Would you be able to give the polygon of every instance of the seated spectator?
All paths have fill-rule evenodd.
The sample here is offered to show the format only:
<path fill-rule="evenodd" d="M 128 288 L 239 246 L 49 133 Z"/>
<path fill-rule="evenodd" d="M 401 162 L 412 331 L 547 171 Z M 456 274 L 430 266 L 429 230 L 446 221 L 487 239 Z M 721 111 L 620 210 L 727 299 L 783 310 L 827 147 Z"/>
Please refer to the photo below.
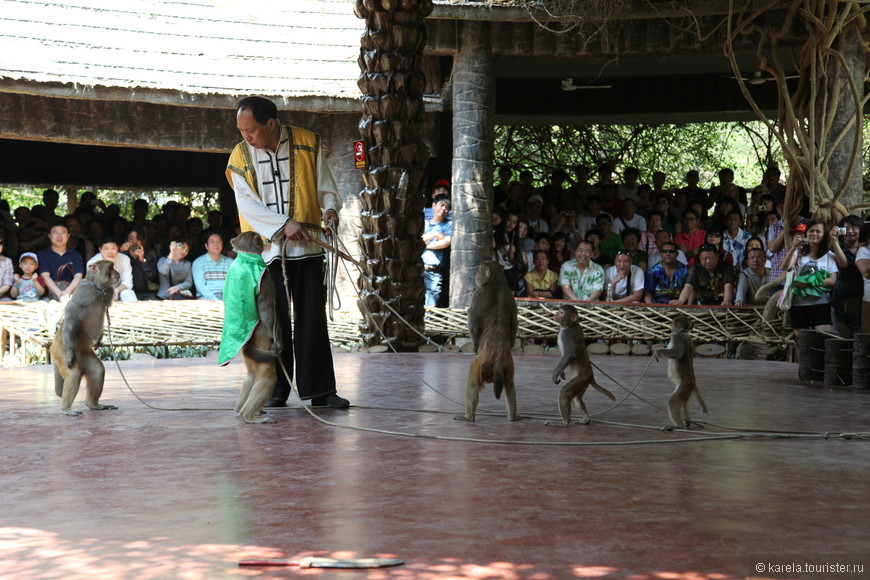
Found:
<path fill-rule="evenodd" d="M 549 253 L 549 265 L 553 271 L 557 271 L 561 269 L 561 265 L 572 257 L 572 252 L 568 245 L 568 236 L 562 232 L 557 232 L 551 236 L 551 245 Z"/>
<path fill-rule="evenodd" d="M 639 195 L 638 191 L 641 185 L 638 183 L 639 175 L 639 170 L 634 167 L 627 167 L 623 172 L 623 183 L 617 185 L 617 198 L 624 201 L 626 200 L 630 200 L 636 203 L 639 199 Z"/>
<path fill-rule="evenodd" d="M 641 233 L 637 228 L 627 228 L 621 233 L 624 249 L 631 258 L 632 264 L 638 267 L 645 273 L 648 265 L 648 255 L 645 251 L 638 249 Z"/>
<path fill-rule="evenodd" d="M 739 272 L 742 266 L 748 240 L 753 236 L 750 233 L 742 228 L 743 218 L 742 214 L 738 211 L 731 211 L 726 217 L 726 229 L 723 234 L 722 241 L 722 247 L 730 256 L 730 262 L 735 268 Z"/>
<path fill-rule="evenodd" d="M 113 262 L 115 270 L 119 273 L 120 277 L 119 283 L 114 286 L 114 299 L 125 302 L 133 302 L 138 301 L 137 297 L 133 289 L 132 268 L 130 258 L 125 254 L 119 252 L 119 248 L 113 237 L 104 237 L 99 244 L 99 252 L 90 259 L 86 265 L 89 266 L 101 260 L 107 260 Z"/>
<path fill-rule="evenodd" d="M 735 304 L 739 306 L 761 304 L 765 304 L 767 300 L 767 296 L 757 301 L 756 302 L 755 295 L 759 288 L 769 281 L 769 268 L 765 267 L 766 256 L 763 249 L 753 248 L 747 251 L 746 258 L 746 267 L 741 270 L 739 274 L 735 300 Z"/>
<path fill-rule="evenodd" d="M 689 269 L 685 264 L 677 261 L 678 248 L 673 241 L 664 241 L 659 248 L 661 261 L 650 268 L 645 277 L 644 299 L 645 303 L 680 304 L 679 299 L 688 276 Z"/>
<path fill-rule="evenodd" d="M 636 201 L 627 198 L 623 203 L 622 213 L 613 220 L 612 228 L 615 233 L 620 234 L 625 230 L 629 228 L 634 228 L 640 231 L 645 231 L 647 228 L 647 223 L 644 217 L 636 213 Z"/>
<path fill-rule="evenodd" d="M 764 253 L 765 259 L 764 266 L 770 269 L 770 261 L 763 240 L 757 236 L 751 236 L 747 241 L 743 262 L 741 265 L 741 269 L 747 267 L 747 263 L 746 256 L 750 250 L 754 248 L 761 249 Z"/>
<path fill-rule="evenodd" d="M 56 300 L 64 299 L 72 294 L 84 276 L 84 266 L 81 256 L 76 250 L 68 249 L 68 244 L 70 237 L 69 230 L 65 224 L 55 224 L 50 230 L 49 235 L 51 246 L 36 253 L 39 267 L 39 273 L 42 278 L 43 285 L 47 287 L 50 297 Z"/>
<path fill-rule="evenodd" d="M 656 209 L 653 200 L 652 187 L 647 184 L 640 184 L 637 191 L 638 196 L 637 207 L 637 212 L 642 215 L 648 218 L 649 213 Z"/>
<path fill-rule="evenodd" d="M 722 245 L 722 234 L 718 231 L 711 231 L 706 232 L 705 244 L 710 245 L 715 247 L 719 254 L 719 258 L 720 262 L 724 263 L 733 268 L 734 266 L 731 255 L 725 251 Z"/>
<path fill-rule="evenodd" d="M 604 292 L 604 269 L 598 264 L 591 262 L 592 248 L 592 243 L 584 240 L 578 243 L 575 253 L 575 259 L 567 261 L 562 267 L 560 272 L 559 281 L 565 299 L 572 300 L 587 300 L 591 301 L 598 300 Z"/>
<path fill-rule="evenodd" d="M 587 231 L 586 236 L 586 241 L 589 241 L 593 245 L 593 249 L 591 259 L 594 262 L 602 266 L 603 269 L 609 268 L 613 264 L 613 260 L 612 256 L 601 251 L 600 243 L 601 239 L 601 235 L 599 231 L 595 229 Z"/>
<path fill-rule="evenodd" d="M 542 214 L 544 203 L 543 198 L 537 194 L 532 194 L 526 202 L 525 216 L 528 221 L 530 235 L 547 232 L 549 231 L 549 226 L 546 219 Z"/>
<path fill-rule="evenodd" d="M 144 246 L 140 241 L 136 240 L 135 243 L 130 244 L 126 253 L 130 259 L 131 263 L 132 276 L 133 284 L 132 288 L 137 297 L 140 301 L 157 299 L 156 291 L 158 288 L 157 280 L 156 259 L 147 253 Z"/>
<path fill-rule="evenodd" d="M 682 231 L 674 237 L 674 240 L 680 250 L 684 252 L 689 261 L 687 265 L 691 266 L 697 262 L 698 249 L 705 244 L 706 232 L 699 228 L 700 215 L 696 210 L 688 209 L 683 212 L 682 219 Z"/>
<path fill-rule="evenodd" d="M 559 212 L 557 216 L 552 223 L 549 233 L 554 240 L 556 235 L 561 234 L 566 236 L 569 244 L 576 245 L 576 241 L 582 238 L 585 231 L 581 231 L 577 224 L 578 219 L 575 209 L 570 209 Z"/>
<path fill-rule="evenodd" d="M 656 198 L 655 207 L 658 212 L 662 213 L 663 219 L 662 228 L 666 229 L 672 236 L 676 235 L 680 231 L 679 219 L 674 217 L 673 216 L 670 211 L 670 201 L 667 195 L 660 195 Z"/>
<path fill-rule="evenodd" d="M 192 273 L 198 299 L 217 300 L 222 300 L 223 289 L 227 274 L 233 260 L 222 254 L 223 246 L 223 241 L 220 235 L 212 232 L 207 238 L 205 245 L 206 253 L 192 262 Z"/>
<path fill-rule="evenodd" d="M 577 229 L 581 231 L 583 236 L 589 231 L 597 228 L 596 221 L 599 215 L 607 212 L 602 212 L 601 207 L 601 198 L 597 195 L 592 195 L 587 198 L 587 208 L 586 213 L 578 217 Z"/>
<path fill-rule="evenodd" d="M 159 259 L 157 263 L 157 270 L 159 282 L 159 288 L 157 292 L 157 298 L 175 300 L 193 298 L 193 288 L 192 265 L 186 258 L 189 251 L 189 244 L 182 236 L 175 240 L 170 242 L 168 255 Z"/>
<path fill-rule="evenodd" d="M 658 211 L 651 211 L 647 217 L 647 230 L 642 232 L 638 246 L 642 250 L 648 255 L 648 263 L 658 256 L 658 249 L 655 234 L 662 229 L 663 223 L 663 214 Z"/>
<path fill-rule="evenodd" d="M 29 252 L 25 252 L 19 259 L 19 267 L 22 271 L 22 275 L 13 274 L 13 283 L 10 289 L 10 296 L 20 302 L 37 302 L 44 296 L 46 289 L 44 284 L 36 273 L 38 266 L 38 259 L 36 254 Z"/>
<path fill-rule="evenodd" d="M 9 295 L 10 291 L 13 285 L 13 264 L 11 259 L 2 255 L 2 254 L 5 249 L 5 239 L 0 238 L 0 300 L 10 300 L 15 297 Z"/>
<path fill-rule="evenodd" d="M 667 230 L 661 229 L 656 234 L 656 245 L 659 251 L 659 253 L 649 259 L 647 271 L 661 261 L 660 249 L 665 242 L 673 242 L 672 236 Z M 676 260 L 683 265 L 688 265 L 688 260 L 682 250 L 677 249 Z"/>
<path fill-rule="evenodd" d="M 621 237 L 612 231 L 612 221 L 609 215 L 605 214 L 600 214 L 596 220 L 596 228 L 600 235 L 601 240 L 600 245 L 602 251 L 612 256 L 619 250 L 624 248 Z"/>
<path fill-rule="evenodd" d="M 733 268 L 723 263 L 719 259 L 720 255 L 715 246 L 704 244 L 698 250 L 698 263 L 691 268 L 684 287 L 679 299 L 680 304 L 720 305 L 729 306 L 733 304 L 734 287 L 733 280 Z"/>
<path fill-rule="evenodd" d="M 601 200 L 601 209 L 609 215 L 614 216 L 622 214 L 622 201 L 617 198 L 615 184 L 611 183 L 600 184 L 599 193 Z"/>
<path fill-rule="evenodd" d="M 559 274 L 549 269 L 549 258 L 547 253 L 543 250 L 535 250 L 534 255 L 534 269 L 526 274 L 524 278 L 526 290 L 529 298 L 558 298 L 558 290 Z"/>
<path fill-rule="evenodd" d="M 621 250 L 616 253 L 614 266 L 608 268 L 605 274 L 605 298 L 607 302 L 627 303 L 640 302 L 644 292 L 644 273 L 638 266 L 632 265 L 628 250 Z"/>
<path fill-rule="evenodd" d="M 45 222 L 32 215 L 29 208 L 22 206 L 15 209 L 14 214 L 15 219 L 18 225 L 16 235 L 18 242 L 18 247 L 21 252 L 37 252 L 45 248 L 46 244 L 50 242 L 49 230 Z"/>

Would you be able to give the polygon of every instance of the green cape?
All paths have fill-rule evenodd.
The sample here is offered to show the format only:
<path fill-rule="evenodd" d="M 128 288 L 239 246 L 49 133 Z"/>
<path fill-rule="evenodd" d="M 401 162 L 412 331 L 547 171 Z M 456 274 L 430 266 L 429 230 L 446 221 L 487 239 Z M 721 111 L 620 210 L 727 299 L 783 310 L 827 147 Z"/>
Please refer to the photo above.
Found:
<path fill-rule="evenodd" d="M 262 278 L 266 270 L 266 265 L 261 255 L 239 251 L 237 256 L 228 272 L 223 291 L 224 319 L 219 354 L 219 365 L 224 365 L 234 358 L 251 336 L 259 319 L 257 304 L 257 296 Z"/>
<path fill-rule="evenodd" d="M 800 288 L 794 286 L 793 291 L 794 296 L 800 298 L 808 296 L 819 297 L 830 292 L 831 289 L 825 285 L 825 280 L 830 274 L 826 271 L 822 269 L 809 274 L 801 276 L 795 278 L 794 282 L 800 282 L 808 284 L 808 286 Z"/>

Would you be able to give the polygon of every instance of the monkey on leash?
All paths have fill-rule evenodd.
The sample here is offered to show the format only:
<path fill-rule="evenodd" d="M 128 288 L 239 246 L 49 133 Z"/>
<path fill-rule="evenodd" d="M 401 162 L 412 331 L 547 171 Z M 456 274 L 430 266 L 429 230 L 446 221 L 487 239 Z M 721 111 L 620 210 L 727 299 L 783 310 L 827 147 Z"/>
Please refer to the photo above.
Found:
<path fill-rule="evenodd" d="M 272 419 L 261 416 L 262 409 L 271 396 L 277 381 L 277 362 L 282 346 L 282 338 L 275 311 L 275 286 L 261 255 L 264 248 L 263 240 L 256 232 L 250 231 L 242 233 L 230 242 L 238 254 L 228 272 L 223 294 L 225 314 L 218 364 L 225 365 L 241 350 L 247 372 L 234 409 L 246 423 L 275 423 Z"/>
<path fill-rule="evenodd" d="M 688 403 L 693 393 L 697 398 L 704 414 L 709 413 L 706 404 L 700 393 L 695 376 L 693 363 L 694 347 L 692 340 L 688 333 L 692 328 L 692 324 L 687 316 L 679 315 L 674 318 L 669 344 L 664 348 L 656 350 L 654 354 L 657 362 L 660 356 L 668 357 L 668 376 L 673 382 L 676 387 L 668 402 L 668 410 L 671 424 L 662 428 L 668 431 L 675 429 L 689 429 L 693 427 L 702 428 L 700 424 L 691 420 L 688 408 Z"/>
<path fill-rule="evenodd" d="M 92 410 L 107 410 L 118 409 L 113 405 L 103 405 L 98 402 L 104 387 L 105 367 L 92 349 L 103 333 L 106 312 L 114 297 L 113 288 L 121 278 L 110 260 L 100 260 L 88 266 L 86 276 L 73 293 L 64 308 L 64 316 L 55 334 L 50 350 L 55 373 L 55 392 L 61 399 L 61 412 L 66 415 L 75 416 L 81 415 L 81 411 L 73 411 L 71 407 L 80 387 L 82 378 L 86 378 L 87 394 L 85 405 Z"/>
<path fill-rule="evenodd" d="M 575 307 L 568 304 L 562 304 L 553 318 L 560 326 L 557 342 L 562 355 L 553 372 L 552 381 L 557 385 L 564 379 L 568 380 L 559 392 L 559 408 L 562 424 L 545 423 L 549 426 L 569 427 L 572 423 L 571 418 L 573 401 L 577 399 L 581 412 L 581 424 L 587 424 L 591 421 L 582 397 L 590 385 L 615 402 L 614 395 L 595 381 L 592 365 L 587 352 L 584 334 L 579 323 L 579 318 Z"/>
<path fill-rule="evenodd" d="M 467 313 L 468 326 L 473 348 L 476 355 L 469 371 L 466 391 L 465 414 L 454 416 L 456 420 L 474 422 L 480 392 L 486 383 L 493 383 L 495 397 L 499 399 L 503 391 L 505 395 L 509 422 L 520 420 L 516 408 L 516 396 L 514 380 L 514 364 L 512 352 L 518 329 L 518 311 L 516 302 L 506 280 L 503 267 L 496 261 L 486 261 L 480 264 L 476 277 L 478 287 L 473 294 Z"/>

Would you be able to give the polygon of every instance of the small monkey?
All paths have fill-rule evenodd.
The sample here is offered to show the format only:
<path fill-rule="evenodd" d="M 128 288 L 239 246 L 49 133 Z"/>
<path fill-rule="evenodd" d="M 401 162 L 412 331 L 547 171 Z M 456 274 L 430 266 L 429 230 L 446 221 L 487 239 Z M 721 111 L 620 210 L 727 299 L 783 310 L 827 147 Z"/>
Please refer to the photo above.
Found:
<path fill-rule="evenodd" d="M 496 261 L 484 261 L 479 267 L 476 277 L 477 288 L 473 294 L 467 316 L 469 333 L 476 356 L 469 370 L 466 392 L 465 414 L 455 416 L 456 420 L 474 422 L 480 392 L 486 383 L 493 383 L 495 397 L 499 399 L 503 390 L 506 395 L 506 403 L 509 421 L 519 420 L 516 408 L 516 399 L 512 350 L 518 330 L 517 305 L 505 277 L 503 267 Z"/>
<path fill-rule="evenodd" d="M 660 356 L 668 357 L 668 376 L 673 382 L 676 387 L 668 402 L 668 410 L 671 424 L 662 428 L 668 431 L 675 429 L 689 429 L 694 425 L 701 429 L 701 425 L 692 421 L 688 409 L 688 403 L 693 393 L 697 398 L 704 414 L 709 412 L 698 388 L 693 367 L 694 346 L 691 338 L 688 333 L 692 328 L 692 323 L 685 315 L 677 315 L 674 320 L 669 345 L 654 352 L 657 362 Z"/>
<path fill-rule="evenodd" d="M 568 304 L 560 306 L 554 317 L 560 328 L 557 341 L 562 356 L 553 372 L 552 381 L 558 385 L 563 378 L 568 380 L 559 392 L 559 408 L 562 424 L 547 423 L 548 426 L 568 427 L 572 424 L 571 419 L 573 400 L 578 401 L 582 417 L 582 424 L 587 424 L 591 421 L 582 397 L 590 385 L 615 402 L 614 395 L 595 381 L 591 362 L 588 355 L 583 331 L 579 323 L 579 318 L 575 307 Z"/>
<path fill-rule="evenodd" d="M 275 423 L 272 419 L 260 416 L 263 407 L 270 397 L 277 381 L 277 360 L 282 347 L 281 334 L 275 311 L 275 287 L 272 279 L 266 270 L 261 256 L 264 246 L 262 238 L 255 232 L 250 231 L 242 233 L 230 242 L 239 255 L 228 273 L 224 292 L 225 312 L 227 304 L 244 304 L 250 308 L 244 310 L 248 324 L 235 320 L 225 320 L 220 363 L 225 365 L 239 350 L 230 353 L 223 350 L 225 338 L 229 346 L 232 340 L 226 338 L 234 331 L 242 333 L 235 335 L 236 340 L 244 340 L 241 349 L 247 372 L 234 410 L 248 423 Z M 256 322 L 252 319 L 256 313 Z"/>
<path fill-rule="evenodd" d="M 103 333 L 106 312 L 114 297 L 113 288 L 121 278 L 110 260 L 100 260 L 89 266 L 86 277 L 71 296 L 64 308 L 64 316 L 57 330 L 50 349 L 55 372 L 55 392 L 61 399 L 61 413 L 77 417 L 81 412 L 72 410 L 71 406 L 77 395 L 83 375 L 86 379 L 87 393 L 85 403 L 88 408 L 94 410 L 118 409 L 113 405 L 103 405 L 98 402 L 103 390 L 105 373 L 104 366 L 92 349 Z"/>

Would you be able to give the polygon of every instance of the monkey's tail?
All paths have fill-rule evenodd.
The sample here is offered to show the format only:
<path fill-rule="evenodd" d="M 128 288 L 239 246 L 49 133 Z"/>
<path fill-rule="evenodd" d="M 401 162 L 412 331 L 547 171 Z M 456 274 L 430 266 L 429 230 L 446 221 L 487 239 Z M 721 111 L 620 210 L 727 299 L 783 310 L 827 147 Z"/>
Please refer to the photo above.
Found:
<path fill-rule="evenodd" d="M 507 372 L 508 370 L 505 363 L 505 356 L 499 356 L 493 363 L 493 378 L 494 396 L 499 400 L 505 386 Z M 506 356 L 510 358 L 510 352 Z"/>
<path fill-rule="evenodd" d="M 704 400 L 700 393 L 700 391 L 696 387 L 694 391 L 695 396 L 696 396 L 704 414 L 708 414 L 708 409 Z"/>
<path fill-rule="evenodd" d="M 601 393 L 609 398 L 613 401 L 615 401 L 615 397 L 610 391 L 603 387 L 597 384 L 593 377 L 590 383 L 593 387 Z"/>

